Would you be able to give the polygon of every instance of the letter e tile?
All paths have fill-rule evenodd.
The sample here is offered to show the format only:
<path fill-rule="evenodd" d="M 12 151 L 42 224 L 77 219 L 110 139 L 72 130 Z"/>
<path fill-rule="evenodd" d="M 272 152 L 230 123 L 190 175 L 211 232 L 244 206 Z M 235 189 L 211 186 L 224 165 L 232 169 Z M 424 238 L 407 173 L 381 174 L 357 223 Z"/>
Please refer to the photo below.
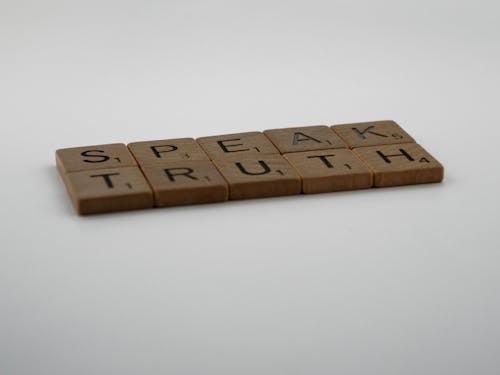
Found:
<path fill-rule="evenodd" d="M 247 133 L 230 134 L 197 138 L 197 141 L 212 160 L 235 156 L 250 155 L 279 154 L 279 152 L 269 139 L 262 132 L 245 132 Z"/>

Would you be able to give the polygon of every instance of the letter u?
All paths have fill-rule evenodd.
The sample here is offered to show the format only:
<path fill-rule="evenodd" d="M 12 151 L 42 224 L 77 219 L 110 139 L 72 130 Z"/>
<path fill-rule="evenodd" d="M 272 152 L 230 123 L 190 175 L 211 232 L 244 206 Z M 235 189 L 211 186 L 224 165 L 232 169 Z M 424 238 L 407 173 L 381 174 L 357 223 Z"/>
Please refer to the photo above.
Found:
<path fill-rule="evenodd" d="M 262 160 L 259 160 L 258 162 L 262 168 L 262 171 L 256 172 L 251 172 L 247 171 L 243 165 L 239 162 L 235 163 L 235 164 L 242 173 L 248 175 L 263 175 L 271 172 L 271 170 L 267 164 Z"/>

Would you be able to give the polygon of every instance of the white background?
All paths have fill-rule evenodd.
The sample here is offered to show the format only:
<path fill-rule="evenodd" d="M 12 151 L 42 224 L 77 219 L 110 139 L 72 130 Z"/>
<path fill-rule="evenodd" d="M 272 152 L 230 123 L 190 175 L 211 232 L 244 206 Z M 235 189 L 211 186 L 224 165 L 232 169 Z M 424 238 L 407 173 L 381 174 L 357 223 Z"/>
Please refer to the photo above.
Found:
<path fill-rule="evenodd" d="M 0 375 L 158 374 L 500 374 L 500 315 L 499 162 L 500 8 L 497 1 L 143 1 L 60 1 L 0 0 L 0 151 L 2 156 L 0 266 Z M 56 148 L 97 144 L 220 134 L 290 126 L 354 122 L 394 118 L 445 166 L 447 176 L 442 184 L 245 201 L 84 217 L 76 216 L 54 164 Z"/>

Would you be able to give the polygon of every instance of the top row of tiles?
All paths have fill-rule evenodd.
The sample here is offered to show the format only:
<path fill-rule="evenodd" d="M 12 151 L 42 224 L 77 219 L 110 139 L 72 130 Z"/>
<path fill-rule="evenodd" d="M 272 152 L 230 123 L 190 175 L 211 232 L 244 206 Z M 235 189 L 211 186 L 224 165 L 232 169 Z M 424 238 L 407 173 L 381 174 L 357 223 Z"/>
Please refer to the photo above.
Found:
<path fill-rule="evenodd" d="M 414 142 L 413 138 L 409 135 L 393 120 L 336 125 L 330 127 L 322 125 L 265 130 L 264 132 L 253 132 L 230 134 L 197 138 L 182 138 L 168 141 L 150 141 L 129 143 L 128 147 L 140 165 L 152 165 L 160 163 L 166 160 L 215 160 L 235 156 L 263 154 L 280 154 L 327 149 L 352 148 L 371 146 Z M 61 166 L 65 173 L 82 169 L 99 168 L 98 164 L 107 160 L 107 165 L 124 166 L 135 165 L 135 161 L 127 151 L 122 149 L 119 144 L 110 144 L 106 148 L 114 148 L 113 159 L 100 149 L 76 148 L 57 150 L 58 159 L 65 159 Z M 82 166 L 82 157 L 86 158 Z"/>

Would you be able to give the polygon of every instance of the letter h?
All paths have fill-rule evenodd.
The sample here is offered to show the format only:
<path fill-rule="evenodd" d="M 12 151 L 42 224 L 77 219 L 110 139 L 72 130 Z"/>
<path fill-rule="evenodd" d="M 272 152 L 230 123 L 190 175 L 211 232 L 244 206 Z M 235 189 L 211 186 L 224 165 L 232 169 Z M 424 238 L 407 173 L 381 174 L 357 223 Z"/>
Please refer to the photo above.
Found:
<path fill-rule="evenodd" d="M 402 156 L 406 157 L 409 161 L 414 161 L 414 160 L 404 149 L 401 148 L 398 150 L 402 153 L 400 154 L 386 155 L 384 154 L 380 151 L 376 151 L 379 156 L 387 163 L 391 163 L 390 157 L 395 157 Z"/>

